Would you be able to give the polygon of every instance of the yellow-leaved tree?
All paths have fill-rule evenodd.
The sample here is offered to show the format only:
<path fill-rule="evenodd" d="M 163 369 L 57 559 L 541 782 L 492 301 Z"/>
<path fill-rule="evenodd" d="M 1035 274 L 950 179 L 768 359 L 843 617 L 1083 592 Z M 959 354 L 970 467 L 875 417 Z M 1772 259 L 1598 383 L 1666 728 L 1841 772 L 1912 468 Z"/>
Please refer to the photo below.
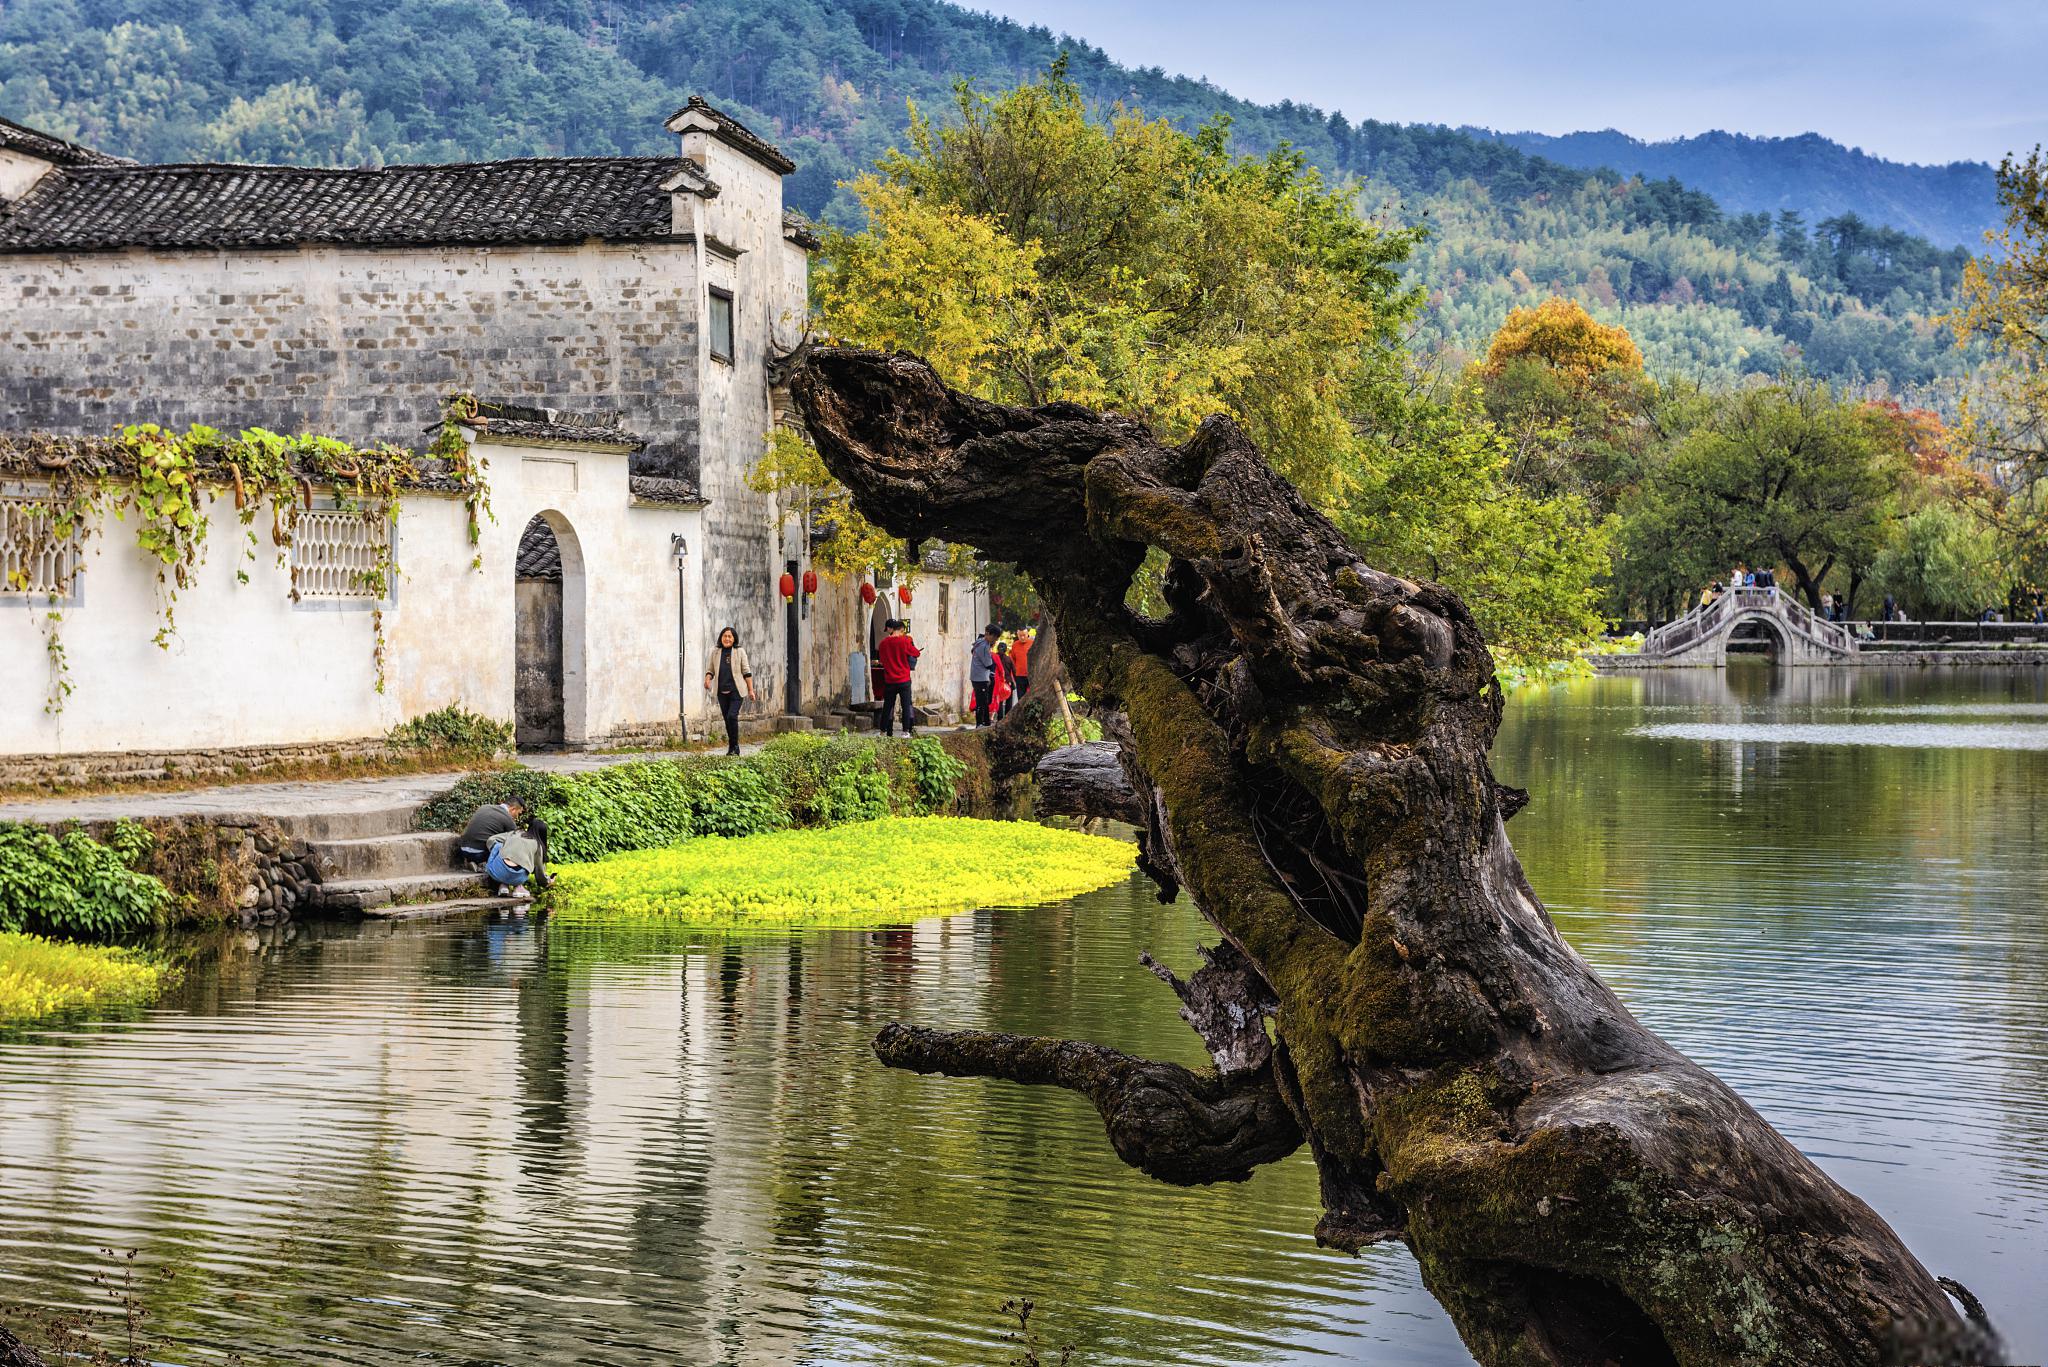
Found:
<path fill-rule="evenodd" d="M 1591 586 L 1605 549 L 1578 506 L 1531 501 L 1503 480 L 1506 452 L 1484 419 L 1420 394 L 1402 339 L 1418 302 L 1398 271 L 1418 235 L 1362 217 L 1349 187 L 1332 187 L 1295 151 L 1237 157 L 1221 119 L 1191 135 L 1119 105 L 1097 120 L 1058 64 L 1045 77 L 991 98 L 962 83 L 943 125 L 913 108 L 904 146 L 850 186 L 867 217 L 860 229 L 828 228 L 813 291 L 821 329 L 836 341 L 921 354 L 953 386 L 998 401 L 1035 405 L 1062 400 L 1141 417 L 1167 440 L 1182 440 L 1208 415 L 1232 415 L 1278 467 L 1391 571 L 1439 576 L 1466 593 L 1494 638 L 1529 656 L 1559 656 L 1597 627 Z M 778 437 L 756 475 L 764 486 L 798 490 L 828 513 L 847 542 L 826 564 L 883 563 L 889 553 L 828 483 L 822 465 Z M 1561 547 L 1559 557 L 1516 553 L 1533 544 Z M 1449 481 L 1428 472 L 1448 460 L 1460 473 Z"/>

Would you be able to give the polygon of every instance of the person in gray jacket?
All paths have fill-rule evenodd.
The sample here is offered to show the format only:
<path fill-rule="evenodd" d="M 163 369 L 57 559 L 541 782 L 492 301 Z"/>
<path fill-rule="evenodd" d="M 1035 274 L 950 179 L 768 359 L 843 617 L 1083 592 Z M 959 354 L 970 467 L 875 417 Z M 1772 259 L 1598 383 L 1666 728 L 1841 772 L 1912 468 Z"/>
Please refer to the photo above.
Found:
<path fill-rule="evenodd" d="M 746 699 L 756 699 L 753 677 L 746 653 L 739 644 L 735 628 L 728 626 L 720 631 L 712 661 L 705 675 L 706 691 L 715 691 L 728 738 L 728 755 L 739 755 L 739 721 L 743 694 Z"/>

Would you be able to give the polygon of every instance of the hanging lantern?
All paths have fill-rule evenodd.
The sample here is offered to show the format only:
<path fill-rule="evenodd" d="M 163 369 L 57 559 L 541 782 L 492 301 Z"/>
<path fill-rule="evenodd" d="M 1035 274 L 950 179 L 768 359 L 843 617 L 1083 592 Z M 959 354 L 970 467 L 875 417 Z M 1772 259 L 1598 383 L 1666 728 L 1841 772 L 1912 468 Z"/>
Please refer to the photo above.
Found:
<path fill-rule="evenodd" d="M 779 591 L 786 602 L 793 602 L 797 587 L 795 577 L 786 571 L 779 578 Z"/>
<path fill-rule="evenodd" d="M 815 595 L 818 587 L 819 579 L 815 569 L 805 569 L 802 578 L 802 591 L 807 597 Z"/>
<path fill-rule="evenodd" d="M 868 582 L 863 582 L 860 586 L 860 597 L 864 606 L 872 606 L 876 600 L 877 594 L 875 586 Z"/>
<path fill-rule="evenodd" d="M 912 600 L 912 591 L 909 585 L 905 583 L 898 586 L 896 592 L 901 604 L 908 608 Z"/>

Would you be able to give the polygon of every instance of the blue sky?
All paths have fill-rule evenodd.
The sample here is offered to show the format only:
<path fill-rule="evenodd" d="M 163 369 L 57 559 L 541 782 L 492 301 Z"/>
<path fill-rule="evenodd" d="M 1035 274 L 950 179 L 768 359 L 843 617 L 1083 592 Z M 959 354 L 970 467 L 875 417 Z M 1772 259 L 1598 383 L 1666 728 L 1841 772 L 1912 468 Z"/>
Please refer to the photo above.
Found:
<path fill-rule="evenodd" d="M 1345 6 L 1297 0 L 1126 0 L 1108 5 L 1077 0 L 965 0 L 969 5 L 1083 37 L 1124 63 L 1208 78 L 1239 96 L 1265 102 L 1291 97 L 1354 116 L 1559 132 L 1610 127 L 1653 140 L 1720 128 L 1763 136 L 1817 132 L 1890 159 L 1919 162 L 1988 159 L 2048 141 L 2048 0 L 1467 0 L 1374 0 Z"/>

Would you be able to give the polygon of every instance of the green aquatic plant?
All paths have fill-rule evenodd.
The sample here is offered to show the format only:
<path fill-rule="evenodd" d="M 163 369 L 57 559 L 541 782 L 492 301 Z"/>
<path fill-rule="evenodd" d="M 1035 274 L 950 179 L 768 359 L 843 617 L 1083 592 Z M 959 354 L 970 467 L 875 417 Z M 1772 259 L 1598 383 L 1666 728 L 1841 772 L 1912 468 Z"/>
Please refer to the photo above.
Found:
<path fill-rule="evenodd" d="M 1123 841 L 1028 823 L 907 816 L 813 830 L 776 832 L 733 839 L 705 837 L 667 848 L 626 853 L 589 864 L 560 866 L 553 898 L 555 920 L 572 925 L 644 922 L 716 926 L 800 927 L 898 924 L 926 916 L 991 905 L 1037 905 L 1116 883 L 1130 872 L 1136 847 Z"/>
<path fill-rule="evenodd" d="M 168 983 L 169 968 L 129 950 L 56 941 L 29 934 L 0 931 L 0 1023 L 30 1020 L 69 1010 L 134 1003 L 150 999 Z"/>

